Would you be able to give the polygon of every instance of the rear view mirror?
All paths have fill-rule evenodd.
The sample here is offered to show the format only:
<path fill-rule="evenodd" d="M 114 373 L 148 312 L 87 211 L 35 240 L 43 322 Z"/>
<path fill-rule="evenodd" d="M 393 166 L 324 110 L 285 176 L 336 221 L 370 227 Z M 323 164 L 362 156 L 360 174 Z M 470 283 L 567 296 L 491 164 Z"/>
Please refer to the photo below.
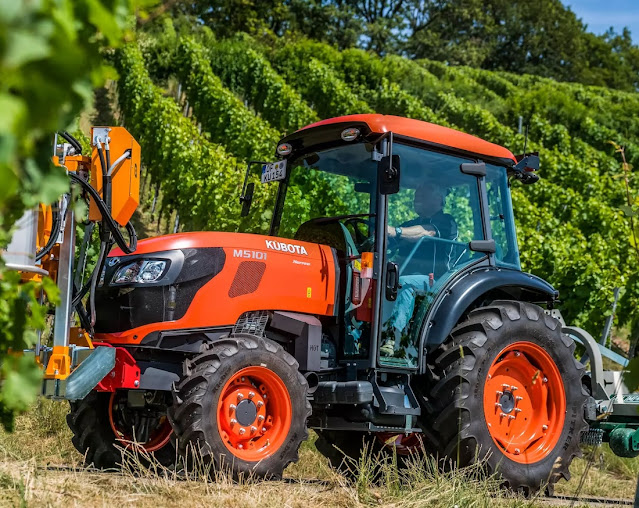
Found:
<path fill-rule="evenodd" d="M 245 217 L 248 216 L 250 209 L 253 197 L 255 184 L 251 182 L 247 184 L 246 189 L 244 195 L 240 197 L 240 203 L 242 204 L 241 217 Z"/>
<path fill-rule="evenodd" d="M 400 155 L 392 155 L 392 165 L 390 156 L 386 156 L 381 159 L 378 164 L 378 177 L 380 192 L 383 195 L 395 194 L 399 192 L 400 176 Z"/>

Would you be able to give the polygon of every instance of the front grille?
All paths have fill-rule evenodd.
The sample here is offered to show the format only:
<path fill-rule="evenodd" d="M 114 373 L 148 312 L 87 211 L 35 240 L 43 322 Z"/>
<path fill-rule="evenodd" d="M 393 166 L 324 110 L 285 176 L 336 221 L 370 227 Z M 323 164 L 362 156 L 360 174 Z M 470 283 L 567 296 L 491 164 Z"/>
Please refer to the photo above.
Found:
<path fill-rule="evenodd" d="M 239 265 L 235 276 L 229 290 L 228 295 L 231 299 L 237 297 L 255 292 L 258 288 L 264 274 L 266 266 L 265 262 L 253 261 L 242 261 Z"/>

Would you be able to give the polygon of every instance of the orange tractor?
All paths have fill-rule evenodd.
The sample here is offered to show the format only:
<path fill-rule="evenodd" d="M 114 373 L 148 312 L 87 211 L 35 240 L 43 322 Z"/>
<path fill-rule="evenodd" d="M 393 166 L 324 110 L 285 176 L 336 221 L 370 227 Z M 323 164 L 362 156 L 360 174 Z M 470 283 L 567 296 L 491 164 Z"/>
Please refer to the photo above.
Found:
<path fill-rule="evenodd" d="M 193 449 L 214 467 L 228 466 L 236 473 L 279 478 L 313 428 L 317 434 L 316 448 L 339 469 L 345 455 L 358 459 L 365 446 L 384 453 L 410 454 L 429 453 L 462 466 L 484 458 L 489 472 L 498 472 L 510 488 L 534 491 L 565 476 L 582 439 L 596 444 L 606 439 L 620 456 L 639 455 L 638 395 L 625 393 L 601 367 L 601 349 L 587 332 L 564 324 L 556 308 L 558 293 L 547 281 L 521 271 L 510 193 L 511 180 L 534 184 L 539 160 L 535 153 L 516 157 L 507 149 L 460 132 L 420 121 L 380 115 L 356 115 L 320 121 L 284 138 L 276 148 L 277 162 L 248 164 L 241 199 L 244 220 L 268 208 L 256 196 L 274 196 L 269 235 L 197 231 L 137 241 L 130 226 L 128 242 L 120 232 L 137 206 L 139 146 L 124 130 L 93 129 L 93 157 L 66 156 L 91 168 L 92 181 L 69 171 L 92 200 L 92 221 L 100 224 L 101 247 L 96 270 L 86 283 L 73 278 L 73 212 L 67 208 L 59 256 L 44 257 L 62 289 L 62 305 L 56 309 L 54 345 L 37 351 L 46 370 L 42 394 L 72 401 L 68 421 L 76 448 L 96 467 L 114 468 L 122 458 L 118 446 L 138 446 L 166 465 Z M 591 374 L 575 358 L 575 339 L 583 345 L 590 358 Z M 277 193 L 254 192 L 256 185 L 277 186 Z M 69 334 L 74 309 L 82 327 Z M 117 147 L 118 159 L 112 165 L 105 155 Z M 81 303 L 88 292 L 88 309 Z"/>

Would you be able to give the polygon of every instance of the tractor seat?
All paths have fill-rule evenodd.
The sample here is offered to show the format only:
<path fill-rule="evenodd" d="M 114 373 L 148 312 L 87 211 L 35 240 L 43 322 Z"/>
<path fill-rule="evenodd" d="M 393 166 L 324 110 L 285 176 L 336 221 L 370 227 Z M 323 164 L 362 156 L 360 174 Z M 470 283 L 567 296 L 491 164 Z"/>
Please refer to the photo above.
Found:
<path fill-rule="evenodd" d="M 312 219 L 301 224 L 294 236 L 295 240 L 321 244 L 329 246 L 342 253 L 349 255 L 355 255 L 354 246 L 347 229 L 337 220 L 328 222 Z"/>

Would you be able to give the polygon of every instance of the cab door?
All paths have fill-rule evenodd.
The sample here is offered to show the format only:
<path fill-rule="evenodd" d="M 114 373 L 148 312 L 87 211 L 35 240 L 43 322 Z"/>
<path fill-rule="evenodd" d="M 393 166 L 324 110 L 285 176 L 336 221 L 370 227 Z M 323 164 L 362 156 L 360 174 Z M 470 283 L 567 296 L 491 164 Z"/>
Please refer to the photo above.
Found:
<path fill-rule="evenodd" d="M 401 173 L 398 192 L 386 196 L 386 220 L 385 243 L 383 255 L 386 287 L 380 295 L 378 366 L 415 369 L 419 364 L 419 341 L 426 314 L 436 296 L 459 271 L 481 259 L 485 254 L 470 250 L 470 242 L 486 239 L 480 204 L 480 187 L 477 175 L 462 173 L 461 166 L 475 161 L 395 141 L 392 145 L 392 155 L 399 158 Z M 396 280 L 396 291 L 388 287 Z"/>

